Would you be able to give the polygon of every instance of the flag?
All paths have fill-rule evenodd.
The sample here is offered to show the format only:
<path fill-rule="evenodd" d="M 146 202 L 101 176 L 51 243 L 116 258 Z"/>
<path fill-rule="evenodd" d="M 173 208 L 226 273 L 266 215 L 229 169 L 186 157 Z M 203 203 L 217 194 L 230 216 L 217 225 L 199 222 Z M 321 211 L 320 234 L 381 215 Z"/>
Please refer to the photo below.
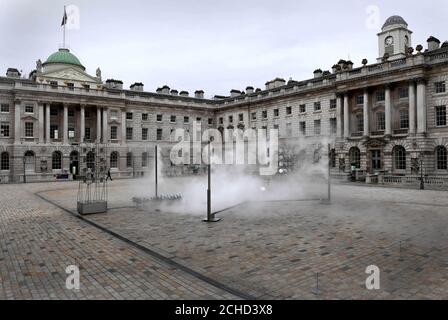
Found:
<path fill-rule="evenodd" d="M 67 21 L 67 16 L 65 6 L 64 8 L 64 13 L 61 25 L 62 26 L 66 25 Z"/>

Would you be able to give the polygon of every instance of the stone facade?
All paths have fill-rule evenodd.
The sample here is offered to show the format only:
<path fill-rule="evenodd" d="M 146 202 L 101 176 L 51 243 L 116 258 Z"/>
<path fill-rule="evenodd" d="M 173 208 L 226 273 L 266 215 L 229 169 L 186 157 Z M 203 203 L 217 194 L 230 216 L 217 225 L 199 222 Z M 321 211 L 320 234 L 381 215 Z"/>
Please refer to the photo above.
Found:
<path fill-rule="evenodd" d="M 82 172 L 92 160 L 88 154 L 97 146 L 101 147 L 113 175 L 121 177 L 140 176 L 152 171 L 154 145 L 161 146 L 165 169 L 171 174 L 188 174 L 192 167 L 170 167 L 168 157 L 170 148 L 175 143 L 172 132 L 178 128 L 192 129 L 193 121 L 200 120 L 203 129 L 248 128 L 278 128 L 282 146 L 293 145 L 306 151 L 311 158 L 312 151 L 327 143 L 331 143 L 333 175 L 347 176 L 354 165 L 360 178 L 373 174 L 413 176 L 422 174 L 438 176 L 448 176 L 446 151 L 448 146 L 448 131 L 446 111 L 448 100 L 446 85 L 448 74 L 448 45 L 430 37 L 427 51 L 418 46 L 415 53 L 411 46 L 411 33 L 402 17 L 390 17 L 379 35 L 379 62 L 374 64 L 363 61 L 363 67 L 353 68 L 353 62 L 341 60 L 329 71 L 316 70 L 312 79 L 300 81 L 277 79 L 268 82 L 264 90 L 247 87 L 246 91 L 232 90 L 230 96 L 205 99 L 203 91 L 199 90 L 191 97 L 184 91 L 172 90 L 167 86 L 157 89 L 156 93 L 145 92 L 141 83 L 132 85 L 130 90 L 123 90 L 121 81 L 115 80 L 102 81 L 99 68 L 94 77 L 87 74 L 80 62 L 65 49 L 52 55 L 52 60 L 42 64 L 38 61 L 37 66 L 28 79 L 20 78 L 17 73 L 8 71 L 7 77 L 0 77 L 1 131 L 0 144 L 2 168 L 0 176 L 2 182 L 20 182 L 26 177 L 27 181 L 54 180 L 57 174 L 67 171 L 74 173 Z"/>

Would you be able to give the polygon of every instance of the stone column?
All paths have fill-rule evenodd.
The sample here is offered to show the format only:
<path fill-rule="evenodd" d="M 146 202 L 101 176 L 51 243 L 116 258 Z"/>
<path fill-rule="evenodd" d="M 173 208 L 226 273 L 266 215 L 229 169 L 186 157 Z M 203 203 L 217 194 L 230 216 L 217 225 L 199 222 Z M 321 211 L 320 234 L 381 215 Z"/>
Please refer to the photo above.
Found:
<path fill-rule="evenodd" d="M 385 136 L 389 135 L 389 137 L 392 133 L 392 120 L 391 93 L 391 89 L 389 85 L 387 85 L 385 91 Z"/>
<path fill-rule="evenodd" d="M 21 102 L 18 100 L 16 100 L 14 104 L 14 109 L 15 113 L 14 114 L 14 138 L 15 144 L 20 144 L 21 140 L 22 129 L 21 128 Z"/>
<path fill-rule="evenodd" d="M 336 112 L 337 122 L 337 137 L 342 139 L 343 135 L 342 116 L 342 111 L 343 97 L 342 95 L 338 95 L 337 98 Z"/>
<path fill-rule="evenodd" d="M 416 82 L 412 81 L 409 84 L 409 132 L 411 135 L 415 135 L 416 129 L 416 102 L 415 87 L 415 83 Z"/>
<path fill-rule="evenodd" d="M 86 106 L 82 105 L 80 107 L 80 139 L 79 143 L 84 143 L 85 135 L 85 107 Z"/>
<path fill-rule="evenodd" d="M 40 144 L 44 143 L 44 105 L 43 103 L 39 103 L 38 108 L 38 132 L 39 142 Z"/>
<path fill-rule="evenodd" d="M 68 108 L 67 104 L 64 104 L 63 107 L 63 144 L 68 144 Z"/>
<path fill-rule="evenodd" d="M 364 137 L 369 137 L 370 135 L 370 125 L 369 118 L 370 120 L 369 99 L 369 94 L 368 89 L 366 89 L 364 90 L 363 105 L 363 114 L 364 134 L 363 132 Z"/>
<path fill-rule="evenodd" d="M 344 138 L 349 138 L 350 136 L 350 117 L 349 102 L 349 98 L 348 93 L 345 93 L 344 96 Z"/>
<path fill-rule="evenodd" d="M 425 79 L 419 79 L 417 82 L 417 133 L 420 134 L 425 134 L 427 129 L 426 120 L 426 83 Z"/>
<path fill-rule="evenodd" d="M 46 106 L 46 111 L 45 109 L 46 114 L 45 119 L 45 136 L 46 142 L 48 145 L 51 141 L 50 136 L 50 103 L 47 103 Z"/>
<path fill-rule="evenodd" d="M 97 127 L 96 131 L 97 137 L 97 143 L 101 143 L 101 108 L 99 107 L 97 107 Z"/>
<path fill-rule="evenodd" d="M 121 110 L 121 143 L 124 144 L 126 143 L 126 114 L 125 110 Z"/>
<path fill-rule="evenodd" d="M 103 108 L 103 124 L 102 131 L 103 143 L 106 144 L 108 143 L 108 118 L 107 116 L 108 112 L 107 108 Z"/>

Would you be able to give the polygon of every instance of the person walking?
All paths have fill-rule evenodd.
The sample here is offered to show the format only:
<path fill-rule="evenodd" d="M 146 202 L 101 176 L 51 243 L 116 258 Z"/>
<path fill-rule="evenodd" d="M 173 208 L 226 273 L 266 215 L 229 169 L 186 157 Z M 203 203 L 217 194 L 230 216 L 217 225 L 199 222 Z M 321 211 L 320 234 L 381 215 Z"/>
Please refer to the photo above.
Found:
<path fill-rule="evenodd" d="M 112 182 L 112 180 L 111 173 L 110 168 L 109 168 L 107 172 L 106 182 L 109 178 Z"/>

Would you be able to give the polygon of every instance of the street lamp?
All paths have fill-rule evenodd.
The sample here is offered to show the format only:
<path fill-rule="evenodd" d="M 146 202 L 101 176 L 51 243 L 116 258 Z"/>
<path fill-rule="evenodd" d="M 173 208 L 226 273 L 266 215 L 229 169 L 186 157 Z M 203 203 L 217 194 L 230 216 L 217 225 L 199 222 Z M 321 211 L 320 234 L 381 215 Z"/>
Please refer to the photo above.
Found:
<path fill-rule="evenodd" d="M 26 155 L 24 155 L 23 160 L 23 168 L 24 180 L 23 180 L 25 184 L 26 182 Z"/>
<path fill-rule="evenodd" d="M 421 154 L 420 159 L 420 171 L 421 175 L 420 180 L 420 190 L 424 190 L 425 188 L 424 183 L 423 166 L 423 154 Z"/>

